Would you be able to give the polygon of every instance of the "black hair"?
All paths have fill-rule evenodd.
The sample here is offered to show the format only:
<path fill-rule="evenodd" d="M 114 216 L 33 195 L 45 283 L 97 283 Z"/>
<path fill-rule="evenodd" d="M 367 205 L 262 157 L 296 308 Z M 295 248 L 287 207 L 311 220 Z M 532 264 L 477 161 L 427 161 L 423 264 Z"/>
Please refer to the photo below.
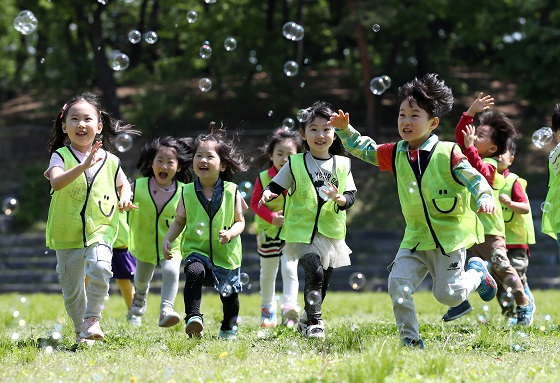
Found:
<path fill-rule="evenodd" d="M 333 113 L 332 106 L 328 103 L 321 101 L 317 101 L 310 107 L 305 109 L 309 116 L 307 120 L 300 122 L 300 131 L 304 132 L 306 127 L 310 126 L 314 121 L 315 119 L 320 118 L 326 119 L 328 122 Z M 344 147 L 341 140 L 336 137 L 332 144 L 329 148 L 329 154 L 334 155 L 348 155 L 348 151 Z M 309 151 L 310 149 L 308 144 L 304 139 L 303 145 L 305 150 Z"/>
<path fill-rule="evenodd" d="M 177 138 L 169 136 L 160 136 L 162 137 L 157 137 L 145 144 L 141 150 L 139 159 L 137 163 L 137 167 L 144 177 L 149 177 L 154 176 L 153 167 L 152 169 L 153 162 L 160 148 L 165 147 L 174 149 L 175 151 L 180 169 L 176 173 L 174 178 L 183 183 L 187 183 L 192 181 L 192 175 L 189 168 L 192 166 L 193 154 L 193 138 Z"/>
<path fill-rule="evenodd" d="M 559 129 L 560 131 L 560 103 L 556 104 L 555 104 L 553 111 L 552 118 L 552 129 L 554 133 L 558 132 Z"/>
<path fill-rule="evenodd" d="M 509 151 L 511 156 L 515 156 L 516 152 L 516 144 L 515 139 L 511 138 L 507 140 L 506 151 Z"/>
<path fill-rule="evenodd" d="M 451 88 L 447 86 L 443 80 L 439 79 L 439 75 L 434 73 L 430 73 L 425 75 L 420 79 L 416 77 L 411 81 L 398 88 L 398 98 L 399 106 L 404 100 L 408 100 L 409 104 L 415 101 L 419 107 L 426 111 L 430 118 L 436 117 L 441 118 L 450 112 L 453 106 L 454 99 Z"/>
<path fill-rule="evenodd" d="M 480 126 L 487 126 L 491 129 L 490 138 L 491 142 L 498 148 L 493 155 L 497 156 L 502 154 L 506 151 L 508 140 L 512 140 L 516 138 L 517 134 L 516 130 L 511 120 L 502 112 L 490 111 L 483 112 L 479 118 Z"/>
<path fill-rule="evenodd" d="M 284 128 L 278 128 L 270 135 L 264 145 L 258 148 L 259 153 L 254 162 L 257 167 L 269 168 L 273 165 L 273 161 L 270 158 L 273 154 L 277 144 L 286 141 L 293 141 L 296 147 L 296 152 L 301 152 L 303 148 L 301 137 L 299 132 Z"/>
<path fill-rule="evenodd" d="M 225 181 L 233 181 L 233 173 L 243 172 L 247 170 L 248 166 L 245 162 L 244 156 L 237 146 L 238 136 L 236 136 L 232 139 L 227 138 L 226 130 L 222 126 L 218 127 L 214 121 L 209 124 L 209 132 L 200 134 L 194 139 L 193 148 L 193 153 L 195 153 L 202 142 L 214 141 L 217 145 L 216 150 L 221 162 L 225 163 L 226 167 L 224 171 L 220 172 L 220 177 Z"/>
<path fill-rule="evenodd" d="M 73 97 L 65 103 L 60 112 L 58 112 L 55 118 L 48 143 L 47 148 L 51 154 L 68 143 L 68 138 L 66 133 L 62 130 L 62 125 L 69 109 L 75 104 L 81 102 L 87 102 L 95 108 L 99 115 L 99 120 L 103 126 L 102 133 L 95 139 L 102 141 L 104 150 L 114 151 L 115 147 L 114 143 L 115 139 L 119 134 L 126 133 L 139 136 L 141 134 L 140 131 L 133 129 L 131 124 L 125 124 L 121 121 L 110 116 L 104 109 L 101 103 L 99 95 L 89 92 L 84 92 Z"/>

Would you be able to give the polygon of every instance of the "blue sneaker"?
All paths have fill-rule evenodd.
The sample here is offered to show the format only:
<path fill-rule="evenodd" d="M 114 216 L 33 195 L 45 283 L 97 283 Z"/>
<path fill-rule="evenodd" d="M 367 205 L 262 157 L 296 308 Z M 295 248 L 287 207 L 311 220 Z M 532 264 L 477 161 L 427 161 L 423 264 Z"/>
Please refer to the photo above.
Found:
<path fill-rule="evenodd" d="M 276 327 L 277 323 L 277 316 L 276 311 L 273 311 L 272 308 L 264 307 L 264 305 L 261 309 L 261 312 L 260 327 L 265 328 L 271 328 Z"/>
<path fill-rule="evenodd" d="M 422 340 L 423 339 L 414 340 L 410 338 L 404 338 L 402 341 L 403 348 L 404 347 L 408 347 L 413 348 L 424 349 L 424 344 Z"/>
<path fill-rule="evenodd" d="M 219 338 L 227 340 L 236 340 L 237 338 L 237 330 L 232 330 L 234 329 L 230 330 L 220 330 L 219 334 Z"/>
<path fill-rule="evenodd" d="M 194 316 L 193 316 L 187 320 L 186 325 L 185 331 L 187 335 L 191 338 L 202 338 L 203 336 L 203 320 L 201 316 L 196 315 Z"/>
<path fill-rule="evenodd" d="M 517 319 L 517 324 L 522 325 L 530 326 L 533 322 L 534 313 L 536 308 L 532 301 L 528 301 L 530 302 L 526 305 L 518 305 L 516 309 Z"/>
<path fill-rule="evenodd" d="M 467 267 L 467 271 L 473 269 L 479 273 L 481 280 L 480 286 L 476 289 L 481 299 L 488 302 L 492 300 L 496 295 L 497 291 L 497 287 L 496 283 L 494 279 L 487 270 L 485 262 L 481 258 L 477 257 L 473 257 L 469 259 Z"/>
<path fill-rule="evenodd" d="M 459 318 L 471 312 L 473 309 L 468 300 L 464 300 L 460 305 L 454 307 L 450 307 L 446 313 L 442 318 L 445 322 L 451 321 Z"/>

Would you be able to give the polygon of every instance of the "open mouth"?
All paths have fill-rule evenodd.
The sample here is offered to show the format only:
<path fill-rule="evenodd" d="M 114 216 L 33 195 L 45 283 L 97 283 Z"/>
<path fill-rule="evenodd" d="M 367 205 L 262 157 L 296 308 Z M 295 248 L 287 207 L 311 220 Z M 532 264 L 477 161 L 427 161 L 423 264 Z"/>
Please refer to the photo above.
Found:
<path fill-rule="evenodd" d="M 168 173 L 166 172 L 159 172 L 158 174 L 158 178 L 163 180 L 167 178 L 168 177 Z"/>

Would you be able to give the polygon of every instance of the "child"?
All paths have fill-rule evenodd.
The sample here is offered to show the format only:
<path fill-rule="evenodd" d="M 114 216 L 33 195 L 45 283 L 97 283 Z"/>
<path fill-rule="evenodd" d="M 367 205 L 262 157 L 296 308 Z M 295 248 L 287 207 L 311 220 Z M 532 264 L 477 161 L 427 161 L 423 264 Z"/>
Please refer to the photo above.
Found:
<path fill-rule="evenodd" d="M 283 166 L 263 192 L 259 202 L 259 206 L 281 195 L 287 189 L 289 195 L 285 212 L 285 225 L 280 235 L 285 241 L 284 253 L 292 260 L 298 259 L 304 270 L 305 278 L 304 287 L 305 309 L 298 323 L 298 330 L 308 338 L 325 338 L 325 329 L 322 314 L 322 306 L 328 287 L 331 274 L 334 268 L 350 265 L 350 250 L 345 241 L 346 227 L 346 210 L 353 205 L 356 190 L 350 169 L 350 159 L 340 155 L 346 153 L 339 140 L 337 140 L 332 127 L 327 124 L 332 112 L 330 105 L 318 101 L 308 109 L 309 119 L 301 123 L 300 132 L 306 152 L 289 156 L 288 165 Z"/>
<path fill-rule="evenodd" d="M 393 305 L 393 309 L 403 346 L 423 348 L 424 344 L 419 333 L 418 322 L 412 295 L 429 271 L 433 280 L 432 292 L 437 300 L 444 304 L 456 304 L 462 302 L 475 288 L 483 300 L 491 301 L 496 293 L 496 284 L 480 258 L 471 258 L 465 272 L 462 267 L 466 256 L 465 248 L 483 239 L 482 227 L 476 215 L 468 206 L 469 192 L 473 195 L 481 212 L 492 214 L 496 208 L 493 200 L 491 188 L 481 175 L 470 165 L 455 143 L 439 141 L 433 131 L 439 124 L 440 118 L 452 110 L 453 96 L 450 88 L 435 74 L 428 74 L 420 79 L 416 78 L 399 88 L 398 95 L 400 106 L 398 121 L 398 131 L 403 140 L 397 143 L 377 145 L 370 137 L 363 136 L 349 125 L 349 115 L 340 110 L 330 118 L 329 125 L 337 128 L 336 133 L 350 153 L 379 167 L 381 171 L 389 171 L 396 177 L 398 194 L 406 224 L 404 237 L 394 260 L 389 267 L 390 272 L 388 286 Z"/>
<path fill-rule="evenodd" d="M 55 118 L 48 146 L 51 156 L 49 166 L 44 174 L 51 184 L 51 199 L 46 230 L 46 243 L 49 248 L 56 250 L 57 262 L 56 268 L 61 286 L 66 309 L 73 322 L 76 334 L 76 343 L 85 342 L 91 344 L 95 340 L 102 340 L 104 336 L 99 323 L 112 272 L 111 268 L 112 248 L 118 226 L 117 210 L 126 211 L 132 208 L 130 184 L 121 168 L 119 158 L 101 148 L 114 148 L 113 141 L 119 133 L 140 134 L 136 130 L 111 117 L 102 108 L 98 96 L 92 93 L 82 93 L 69 100 Z M 84 281 L 86 274 L 90 279 L 86 290 Z"/>
<path fill-rule="evenodd" d="M 504 176 L 506 184 L 500 191 L 499 199 L 501 203 L 505 227 L 505 233 L 507 254 L 511 264 L 516 270 L 523 285 L 525 292 L 536 307 L 533 297 L 528 284 L 526 274 L 529 263 L 529 244 L 535 244 L 535 234 L 530 205 L 526 191 L 527 181 L 508 170 L 514 160 L 516 151 L 516 145 L 513 139 L 509 139 L 505 153 L 497 157 L 497 171 Z M 502 285 L 498 283 L 498 296 L 502 309 L 502 313 L 509 318 L 512 324 L 517 324 L 517 319 L 508 298 L 509 292 L 505 291 Z"/>
<path fill-rule="evenodd" d="M 463 115 L 456 128 L 456 141 L 463 149 L 471 165 L 483 175 L 494 190 L 494 197 L 496 206 L 499 202 L 499 190 L 505 186 L 505 181 L 502 175 L 497 172 L 497 162 L 492 157 L 499 156 L 505 152 L 508 140 L 515 138 L 516 134 L 515 128 L 509 119 L 502 113 L 487 111 L 480 116 L 480 125 L 475 129 L 471 124 L 475 115 L 488 109 L 493 103 L 494 99 L 488 95 L 484 97 L 481 92 L 478 97 Z M 505 228 L 501 209 L 498 209 L 494 215 L 478 214 L 484 228 L 484 241 L 474 246 L 468 250 L 489 263 L 492 275 L 506 288 L 510 289 L 516 303 L 517 324 L 530 325 L 533 319 L 534 306 L 525 293 L 517 272 L 511 265 L 507 256 L 505 237 Z M 451 321 L 473 310 L 467 299 L 459 305 L 455 307 L 451 307 L 443 317 L 443 321 Z M 475 209 L 472 201 L 471 207 Z"/>
<path fill-rule="evenodd" d="M 192 180 L 189 168 L 192 162 L 192 139 L 178 139 L 164 135 L 146 143 L 141 151 L 137 167 L 144 177 L 136 180 L 133 186 L 134 196 L 133 202 L 140 208 L 129 213 L 130 235 L 130 251 L 137 258 L 136 272 L 134 280 L 136 290 L 131 311 L 133 315 L 142 316 L 146 313 L 148 292 L 155 268 L 159 264 L 162 269 L 162 278 L 159 327 L 171 327 L 180 322 L 180 316 L 174 309 L 174 303 L 178 291 L 181 259 L 180 239 L 171 244 L 169 253 L 164 254 L 161 249 L 162 240 L 175 216 L 175 211 L 181 197 L 183 184 Z"/>
<path fill-rule="evenodd" d="M 186 275 L 184 292 L 186 332 L 189 337 L 203 337 L 203 316 L 200 311 L 202 286 L 213 286 L 219 291 L 223 307 L 223 318 L 219 334 L 220 338 L 231 340 L 237 339 L 237 318 L 239 311 L 239 301 L 238 294 L 241 290 L 241 285 L 239 280 L 242 251 L 240 235 L 244 230 L 245 224 L 243 213 L 247 206 L 232 179 L 233 174 L 247 169 L 242 155 L 231 140 L 226 139 L 225 131 L 211 123 L 209 133 L 199 135 L 195 140 L 193 146 L 193 170 L 197 177 L 194 182 L 185 185 L 176 212 L 176 216 L 162 242 L 162 249 L 167 258 L 172 252 L 172 243 L 184 229 L 181 244 L 181 251 L 185 261 L 184 271 Z"/>
<path fill-rule="evenodd" d="M 298 132 L 285 129 L 277 129 L 272 135 L 264 146 L 260 148 L 261 156 L 256 160 L 256 164 L 265 163 L 268 167 L 257 176 L 250 204 L 251 208 L 255 213 L 257 247 L 260 258 L 261 315 L 261 327 L 275 327 L 277 323 L 276 302 L 274 298 L 276 277 L 280 260 L 283 285 L 284 302 L 282 306 L 282 324 L 295 324 L 299 316 L 299 309 L 297 304 L 298 286 L 297 261 L 290 261 L 282 251 L 285 243 L 280 237 L 284 221 L 284 214 L 286 193 L 260 207 L 258 205 L 263 188 L 267 187 L 273 178 L 288 160 L 289 156 L 301 151 L 301 140 Z"/>

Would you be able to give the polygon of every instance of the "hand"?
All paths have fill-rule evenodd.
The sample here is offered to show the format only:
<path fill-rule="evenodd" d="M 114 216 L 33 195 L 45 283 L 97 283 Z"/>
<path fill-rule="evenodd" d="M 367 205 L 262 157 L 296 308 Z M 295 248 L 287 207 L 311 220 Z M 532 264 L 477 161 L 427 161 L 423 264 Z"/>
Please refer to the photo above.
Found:
<path fill-rule="evenodd" d="M 225 230 L 220 230 L 219 235 L 219 243 L 222 245 L 224 245 L 228 243 L 231 239 L 231 235 L 229 231 L 230 230 L 223 229 Z"/>
<path fill-rule="evenodd" d="M 484 198 L 482 201 L 480 206 L 478 210 L 478 213 L 485 212 L 483 213 L 491 214 L 495 213 L 496 209 L 496 206 L 493 199 L 491 198 Z"/>
<path fill-rule="evenodd" d="M 138 209 L 138 206 L 134 205 L 131 200 L 127 199 L 123 199 L 119 201 L 119 203 L 118 207 L 121 212 L 125 211 L 129 211 L 132 209 Z"/>
<path fill-rule="evenodd" d="M 275 212 L 273 213 L 272 224 L 273 225 L 278 227 L 282 227 L 284 223 L 284 219 L 283 210 L 279 210 L 281 211 Z"/>
<path fill-rule="evenodd" d="M 262 194 L 258 204 L 259 209 L 264 203 L 265 203 L 272 199 L 273 199 L 279 196 L 278 195 L 274 193 L 273 193 L 269 190 L 265 189 Z"/>
<path fill-rule="evenodd" d="M 489 109 L 493 104 L 494 106 L 494 98 L 493 98 L 489 95 L 483 96 L 483 95 L 482 91 L 478 96 L 477 98 L 472 104 L 468 110 L 467 113 L 468 116 L 474 116 L 478 113 L 482 112 Z"/>
<path fill-rule="evenodd" d="M 338 194 L 338 190 L 336 186 L 330 183 L 327 183 L 327 184 L 321 187 L 320 190 L 331 200 L 336 201 Z"/>
<path fill-rule="evenodd" d="M 93 144 L 89 155 L 85 158 L 81 164 L 84 168 L 85 171 L 95 164 L 100 161 L 103 160 L 103 157 L 97 155 L 98 150 L 102 147 L 102 141 L 98 141 Z"/>
<path fill-rule="evenodd" d="M 499 198 L 500 202 L 508 207 L 512 206 L 511 205 L 512 199 L 506 194 L 503 193 L 499 195 Z"/>
<path fill-rule="evenodd" d="M 328 122 L 326 123 L 331 126 L 332 126 L 337 129 L 342 130 L 346 129 L 348 127 L 349 123 L 349 115 L 348 113 L 344 113 L 343 111 L 339 109 L 337 113 L 333 113 Z"/>
<path fill-rule="evenodd" d="M 463 131 L 465 149 L 475 144 L 476 140 L 476 136 L 475 132 L 476 130 L 474 126 L 472 125 L 467 125 Z"/>
<path fill-rule="evenodd" d="M 162 241 L 162 251 L 166 260 L 169 260 L 173 258 L 171 254 L 172 246 L 171 242 L 165 237 L 164 238 Z"/>

